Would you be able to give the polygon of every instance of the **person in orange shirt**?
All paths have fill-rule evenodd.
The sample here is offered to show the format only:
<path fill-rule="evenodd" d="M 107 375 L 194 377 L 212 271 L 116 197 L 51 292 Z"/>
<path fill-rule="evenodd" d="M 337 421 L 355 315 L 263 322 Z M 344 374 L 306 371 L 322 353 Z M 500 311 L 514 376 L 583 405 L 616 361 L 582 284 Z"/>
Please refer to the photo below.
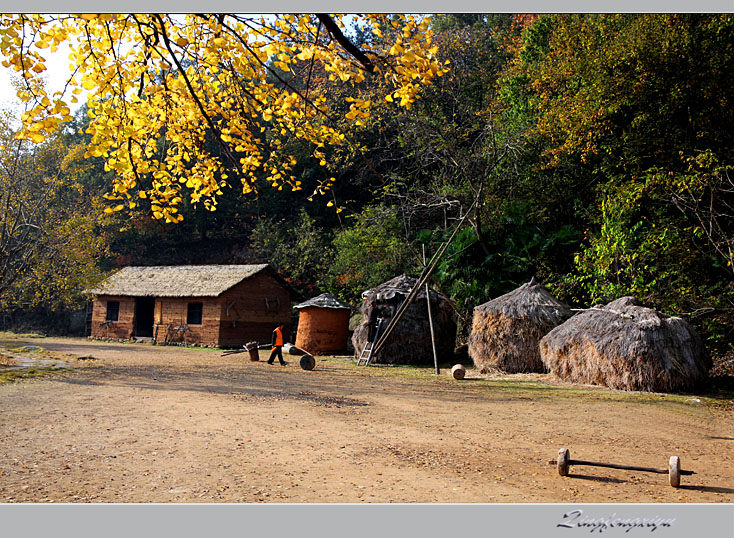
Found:
<path fill-rule="evenodd" d="M 276 356 L 278 357 L 281 366 L 285 366 L 287 363 L 284 361 L 282 353 L 282 348 L 284 344 L 283 334 L 284 324 L 280 323 L 272 333 L 272 338 L 271 342 L 272 348 L 270 356 L 267 362 L 272 365 Z"/>

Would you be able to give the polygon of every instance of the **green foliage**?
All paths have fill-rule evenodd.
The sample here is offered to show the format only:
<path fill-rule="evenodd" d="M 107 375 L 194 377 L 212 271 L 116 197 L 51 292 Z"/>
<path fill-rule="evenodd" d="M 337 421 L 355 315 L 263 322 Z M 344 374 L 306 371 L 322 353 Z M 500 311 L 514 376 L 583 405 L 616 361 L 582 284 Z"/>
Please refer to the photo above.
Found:
<path fill-rule="evenodd" d="M 578 245 L 580 234 L 570 225 L 557 226 L 552 223 L 539 223 L 532 219 L 530 206 L 517 202 L 507 207 L 500 224 L 492 230 L 485 230 L 487 251 L 478 241 L 474 230 L 468 229 L 461 230 L 449 248 L 435 275 L 442 289 L 453 297 L 466 322 L 471 321 L 471 314 L 474 307 L 508 292 L 536 276 L 542 279 L 548 275 L 550 267 L 558 267 L 560 259 L 568 256 Z M 428 239 L 431 234 L 423 233 L 417 240 Z"/>
<path fill-rule="evenodd" d="M 419 260 L 411 246 L 404 238 L 400 222 L 391 207 L 366 207 L 362 214 L 355 216 L 350 227 L 336 232 L 333 243 L 334 257 L 329 262 L 330 292 L 341 299 L 354 304 L 361 302 L 361 293 L 366 290 L 403 273 L 417 275 L 422 270 Z"/>
<path fill-rule="evenodd" d="M 734 18 L 730 15 L 625 15 L 567 15 L 543 17 L 525 33 L 526 43 L 519 55 L 522 73 L 534 95 L 538 117 L 537 131 L 549 138 L 548 156 L 551 164 L 558 164 L 566 156 L 574 154 L 609 173 L 639 173 L 654 165 L 678 165 L 679 151 L 690 153 L 694 148 L 708 147 L 719 153 L 732 142 L 725 129 L 734 120 L 729 79 L 734 66 Z"/>
<path fill-rule="evenodd" d="M 711 280 L 713 274 L 707 258 L 703 258 L 693 243 L 693 225 L 666 203 L 658 182 L 650 180 L 643 183 L 629 182 L 619 185 L 610 185 L 608 191 L 601 202 L 597 234 L 592 235 L 588 244 L 575 259 L 581 276 L 580 280 L 594 302 L 604 302 L 625 295 L 636 295 L 643 303 L 672 312 L 684 312 L 694 307 L 700 295 L 699 285 Z"/>
<path fill-rule="evenodd" d="M 688 167 L 680 172 L 668 171 L 655 167 L 648 172 L 648 180 L 670 199 L 683 215 L 693 223 L 691 238 L 701 251 L 711 256 L 713 265 L 718 267 L 724 265 L 728 272 L 734 272 L 734 222 L 731 218 L 734 214 L 734 176 L 729 165 L 722 164 L 717 156 L 710 150 L 697 152 L 695 156 L 682 155 L 682 160 Z"/>
<path fill-rule="evenodd" d="M 551 263 L 545 270 L 550 289 L 561 299 L 579 303 L 603 302 L 624 295 L 635 295 L 645 304 L 672 313 L 685 313 L 711 345 L 720 352 L 733 337 L 720 321 L 730 317 L 732 227 L 729 216 L 733 206 L 730 157 L 733 150 L 729 127 L 734 119 L 730 75 L 734 68 L 734 17 L 727 15 L 666 14 L 650 15 L 611 14 L 589 15 L 544 15 L 526 26 L 516 45 L 515 57 L 501 79 L 501 98 L 507 106 L 502 119 L 527 127 L 527 152 L 519 161 L 521 167 L 537 172 L 523 181 L 515 192 L 543 208 L 547 217 L 586 231 L 584 245 L 573 257 L 575 268 Z"/>
<path fill-rule="evenodd" d="M 315 220 L 302 208 L 294 223 L 284 219 L 264 218 L 259 220 L 255 226 L 250 237 L 251 242 L 249 252 L 248 261 L 252 263 L 269 263 L 298 291 L 307 296 L 311 296 L 326 289 L 327 277 L 333 255 L 329 243 L 329 235 L 317 227 Z"/>
<path fill-rule="evenodd" d="M 39 145 L 32 146 L 14 139 L 15 133 L 6 122 L 1 126 L 0 175 L 0 291 L 0 307 L 7 314 L 15 309 L 40 307 L 48 311 L 59 309 L 74 309 L 84 304 L 83 290 L 101 279 L 102 274 L 95 263 L 106 253 L 106 243 L 99 233 L 97 212 L 103 209 L 98 197 L 90 195 L 76 182 L 81 155 L 79 146 L 66 146 L 61 137 L 56 136 Z"/>

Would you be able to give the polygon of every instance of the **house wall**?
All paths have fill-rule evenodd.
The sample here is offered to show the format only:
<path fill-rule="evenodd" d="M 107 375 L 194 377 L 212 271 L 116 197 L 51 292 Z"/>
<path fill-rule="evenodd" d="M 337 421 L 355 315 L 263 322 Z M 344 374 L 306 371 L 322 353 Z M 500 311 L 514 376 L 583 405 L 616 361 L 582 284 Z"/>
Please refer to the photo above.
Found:
<path fill-rule="evenodd" d="M 91 335 L 92 338 L 128 339 L 132 337 L 134 326 L 135 299 L 130 297 L 110 296 L 100 296 L 94 299 L 93 304 Z M 108 301 L 120 301 L 119 310 L 118 321 L 105 325 Z"/>
<path fill-rule="evenodd" d="M 205 345 L 218 345 L 218 340 L 220 307 L 218 298 L 186 298 L 158 298 L 155 302 L 153 334 L 157 341 L 161 343 L 165 342 L 167 327 L 175 328 L 186 324 L 188 307 L 189 302 L 203 302 L 202 325 L 189 325 L 185 340 L 189 343 Z M 133 337 L 135 324 L 135 298 L 120 296 L 99 296 L 93 302 L 92 325 L 91 338 L 129 339 Z M 118 320 L 105 325 L 108 301 L 120 301 Z M 183 341 L 183 332 L 173 333 L 171 342 Z"/>
<path fill-rule="evenodd" d="M 174 330 L 178 327 L 187 326 L 188 330 L 185 334 L 185 342 L 202 345 L 219 345 L 220 297 L 193 297 L 173 298 L 168 297 L 156 299 L 154 318 L 154 339 L 161 344 L 165 342 L 176 343 L 184 341 L 184 332 Z M 203 306 L 202 311 L 202 325 L 187 324 L 188 303 L 201 302 Z"/>
<path fill-rule="evenodd" d="M 270 344 L 272 332 L 279 323 L 285 323 L 284 337 L 287 341 L 291 331 L 291 300 L 289 291 L 265 272 L 260 272 L 227 291 L 220 297 L 221 305 L 219 332 L 219 346 L 240 346 L 251 341 L 256 341 L 262 344 Z"/>

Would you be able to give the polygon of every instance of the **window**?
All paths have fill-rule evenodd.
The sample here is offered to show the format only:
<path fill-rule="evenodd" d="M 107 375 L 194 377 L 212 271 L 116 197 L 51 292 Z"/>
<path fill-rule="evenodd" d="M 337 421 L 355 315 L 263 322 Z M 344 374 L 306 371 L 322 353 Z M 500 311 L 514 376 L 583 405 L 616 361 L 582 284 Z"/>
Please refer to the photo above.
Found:
<path fill-rule="evenodd" d="M 199 303 L 188 303 L 187 318 L 187 325 L 201 325 L 202 323 L 203 303 L 197 302 Z"/>
<path fill-rule="evenodd" d="M 265 300 L 266 312 L 276 312 L 280 311 L 280 302 L 278 297 L 272 298 L 270 299 L 266 297 Z"/>
<path fill-rule="evenodd" d="M 107 301 L 106 306 L 106 314 L 105 321 L 118 321 L 119 315 L 119 301 Z"/>

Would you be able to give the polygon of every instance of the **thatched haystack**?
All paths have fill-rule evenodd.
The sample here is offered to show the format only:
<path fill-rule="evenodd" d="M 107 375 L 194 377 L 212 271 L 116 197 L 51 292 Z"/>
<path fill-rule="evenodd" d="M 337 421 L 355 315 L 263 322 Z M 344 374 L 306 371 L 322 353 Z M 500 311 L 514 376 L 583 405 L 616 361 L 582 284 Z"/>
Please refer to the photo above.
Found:
<path fill-rule="evenodd" d="M 383 348 L 372 359 L 372 363 L 390 364 L 433 365 L 433 355 L 431 343 L 431 334 L 427 309 L 425 287 L 423 287 L 396 326 Z M 357 358 L 367 342 L 368 332 L 367 313 L 372 300 L 376 300 L 380 317 L 385 319 L 384 328 L 400 306 L 418 280 L 406 275 L 401 275 L 363 293 L 364 300 L 361 310 L 364 320 L 354 331 L 352 340 Z M 450 360 L 453 356 L 456 334 L 455 315 L 448 296 L 430 289 L 431 311 L 433 322 L 437 353 L 439 360 Z"/>
<path fill-rule="evenodd" d="M 571 310 L 551 295 L 546 288 L 533 280 L 508 293 L 481 305 L 474 309 L 472 329 L 469 341 L 469 354 L 482 374 L 494 369 L 498 369 L 510 373 L 533 372 L 541 372 L 545 371 L 539 352 L 539 342 L 543 336 L 572 316 Z"/>
<path fill-rule="evenodd" d="M 639 305 L 634 297 L 624 297 L 601 307 L 594 307 L 575 316 L 546 335 L 540 342 L 542 360 L 553 376 L 571 382 L 602 385 L 615 389 L 640 391 L 667 392 L 691 390 L 707 379 L 712 363 L 699 336 L 689 324 L 680 318 L 669 316 Z"/>

